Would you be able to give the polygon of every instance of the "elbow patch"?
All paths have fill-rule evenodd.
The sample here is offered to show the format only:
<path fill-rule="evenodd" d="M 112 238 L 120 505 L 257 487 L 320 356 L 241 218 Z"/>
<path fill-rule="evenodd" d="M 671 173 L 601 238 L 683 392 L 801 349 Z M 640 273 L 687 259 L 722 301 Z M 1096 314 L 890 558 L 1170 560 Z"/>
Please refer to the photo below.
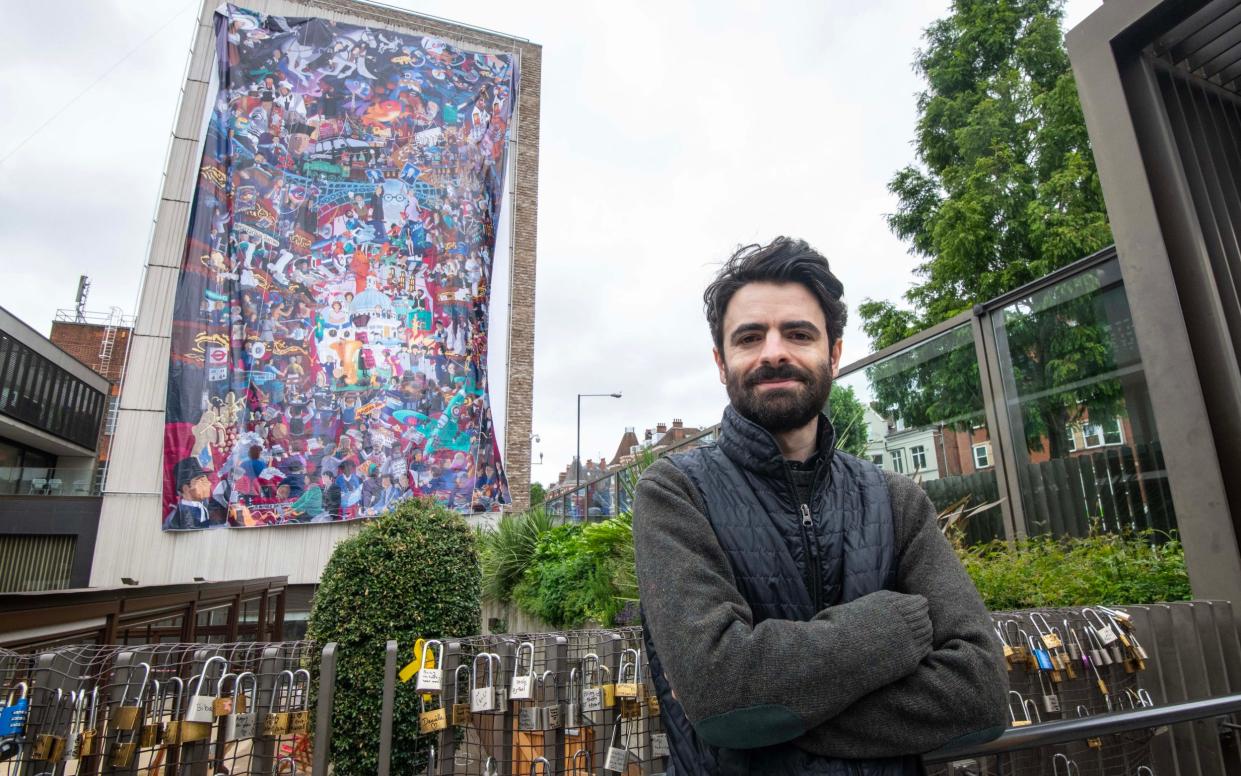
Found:
<path fill-rule="evenodd" d="M 713 746 L 732 749 L 752 749 L 784 743 L 800 736 L 806 732 L 806 726 L 802 719 L 789 708 L 779 704 L 765 704 L 738 709 L 706 718 L 695 724 L 694 728 L 700 739 Z"/>

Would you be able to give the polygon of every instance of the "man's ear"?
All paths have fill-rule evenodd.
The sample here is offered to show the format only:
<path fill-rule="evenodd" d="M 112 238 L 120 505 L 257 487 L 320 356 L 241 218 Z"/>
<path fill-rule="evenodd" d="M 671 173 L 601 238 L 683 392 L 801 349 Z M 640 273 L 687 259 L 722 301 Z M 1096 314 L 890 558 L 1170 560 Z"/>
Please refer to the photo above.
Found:
<path fill-rule="evenodd" d="M 726 367 L 722 356 L 718 348 L 713 348 L 712 353 L 719 372 L 720 384 L 727 384 Z"/>
<path fill-rule="evenodd" d="M 833 344 L 831 350 L 831 365 L 833 380 L 838 376 L 841 364 L 841 358 L 843 343 L 842 339 L 837 339 Z"/>

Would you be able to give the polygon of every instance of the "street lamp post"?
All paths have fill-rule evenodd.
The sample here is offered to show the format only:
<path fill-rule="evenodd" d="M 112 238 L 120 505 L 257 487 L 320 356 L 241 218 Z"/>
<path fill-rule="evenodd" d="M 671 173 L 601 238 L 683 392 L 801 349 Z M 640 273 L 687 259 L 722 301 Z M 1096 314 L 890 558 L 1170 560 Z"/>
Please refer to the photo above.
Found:
<path fill-rule="evenodd" d="M 577 445 L 575 463 L 575 492 L 580 489 L 581 481 L 580 438 L 581 416 L 581 398 L 586 397 L 602 397 L 621 398 L 622 395 L 620 391 L 612 393 L 599 393 L 577 394 Z"/>

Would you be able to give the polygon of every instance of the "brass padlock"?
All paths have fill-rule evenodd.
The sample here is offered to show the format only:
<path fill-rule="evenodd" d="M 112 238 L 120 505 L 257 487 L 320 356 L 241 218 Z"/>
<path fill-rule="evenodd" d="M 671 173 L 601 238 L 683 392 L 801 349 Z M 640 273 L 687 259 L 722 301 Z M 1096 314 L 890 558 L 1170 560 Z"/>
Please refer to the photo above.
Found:
<path fill-rule="evenodd" d="M 604 709 L 615 708 L 617 698 L 616 691 L 616 684 L 610 681 L 611 677 L 610 668 L 606 665 L 600 665 L 599 667 L 602 672 L 604 679 L 600 686 L 602 701 L 602 706 Z"/>
<path fill-rule="evenodd" d="M 112 720 L 111 726 L 114 731 L 132 731 L 136 729 L 142 716 L 143 701 L 148 683 L 150 679 L 151 667 L 149 663 L 143 662 L 135 666 L 129 666 L 125 684 L 122 688 L 120 704 Z M 132 703 L 129 702 L 134 670 L 142 670 L 142 678 L 136 694 L 132 698 Z"/>
<path fill-rule="evenodd" d="M 122 769 L 130 767 L 137 751 L 138 745 L 137 741 L 128 741 L 124 742 L 118 741 L 112 745 L 110 757 L 110 764 L 112 768 L 118 768 Z"/>
<path fill-rule="evenodd" d="M 457 726 L 464 726 L 469 724 L 470 718 L 470 708 L 468 695 L 470 674 L 468 666 L 463 663 L 457 667 L 454 676 L 454 690 L 451 711 L 452 725 Z M 464 674 L 466 692 L 463 703 L 462 686 L 462 678 Z"/>
<path fill-rule="evenodd" d="M 151 684 L 151 689 L 156 701 L 150 704 L 150 708 L 143 718 L 143 722 L 138 732 L 138 745 L 143 749 L 148 749 L 152 746 L 159 746 L 164 740 L 164 723 L 159 719 L 163 712 L 160 706 L 164 699 L 164 694 L 160 692 L 159 679 L 152 679 Z"/>
<path fill-rule="evenodd" d="M 437 696 L 431 696 L 419 692 L 420 711 L 419 716 L 419 733 L 425 736 L 448 728 L 446 709 L 443 706 L 443 701 Z M 435 697 L 439 707 L 432 709 L 427 708 L 427 697 Z"/>
<path fill-rule="evenodd" d="M 171 697 L 171 708 L 170 719 L 165 725 L 162 737 L 162 744 L 170 746 L 182 744 L 182 703 L 184 696 L 185 683 L 179 676 L 173 676 L 166 680 L 162 688 L 157 703 L 157 715 L 162 719 L 169 706 L 168 701 Z"/>
<path fill-rule="evenodd" d="M 305 735 L 310 732 L 310 700 L 311 678 L 310 672 L 306 669 L 299 669 L 294 672 L 294 698 L 291 704 L 293 709 L 290 713 L 290 733 Z M 304 680 L 299 685 L 297 681 L 298 677 Z"/>
<path fill-rule="evenodd" d="M 51 762 L 58 762 L 64 757 L 66 741 L 65 730 L 62 726 L 62 720 L 67 703 L 69 727 L 72 728 L 73 712 L 77 704 L 78 692 L 72 691 L 66 695 L 63 690 L 57 688 L 56 699 L 49 712 L 50 720 L 47 726 L 47 732 L 40 733 L 35 736 L 31 757 L 35 760 Z"/>
<path fill-rule="evenodd" d="M 272 689 L 268 712 L 263 721 L 263 735 L 267 737 L 275 737 L 289 734 L 291 727 L 291 719 L 288 705 L 290 700 L 294 675 L 292 671 L 284 670 L 277 677 Z"/>
<path fill-rule="evenodd" d="M 638 699 L 641 695 L 642 684 L 639 664 L 640 660 L 640 653 L 635 649 L 627 649 L 622 651 L 620 661 L 615 692 L 616 697 L 621 698 Z"/>
<path fill-rule="evenodd" d="M 652 717 L 658 717 L 661 712 L 661 707 L 659 699 L 654 692 L 648 694 L 647 701 L 650 712 Z"/>

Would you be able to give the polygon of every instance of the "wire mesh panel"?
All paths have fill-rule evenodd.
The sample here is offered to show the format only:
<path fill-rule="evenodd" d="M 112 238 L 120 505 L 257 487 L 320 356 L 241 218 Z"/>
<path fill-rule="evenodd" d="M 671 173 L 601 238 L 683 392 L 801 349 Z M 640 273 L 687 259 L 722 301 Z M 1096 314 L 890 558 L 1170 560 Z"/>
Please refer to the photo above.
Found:
<path fill-rule="evenodd" d="M 0 776 L 101 774 L 213 776 L 217 774 L 309 774 L 311 769 L 310 728 L 313 690 L 310 669 L 315 646 L 308 642 L 252 643 L 230 644 L 175 644 L 63 647 L 30 655 L 0 654 L 0 681 L 5 692 L 25 686 L 29 707 L 23 724 L 8 724 L 8 704 L 0 732 Z"/>

